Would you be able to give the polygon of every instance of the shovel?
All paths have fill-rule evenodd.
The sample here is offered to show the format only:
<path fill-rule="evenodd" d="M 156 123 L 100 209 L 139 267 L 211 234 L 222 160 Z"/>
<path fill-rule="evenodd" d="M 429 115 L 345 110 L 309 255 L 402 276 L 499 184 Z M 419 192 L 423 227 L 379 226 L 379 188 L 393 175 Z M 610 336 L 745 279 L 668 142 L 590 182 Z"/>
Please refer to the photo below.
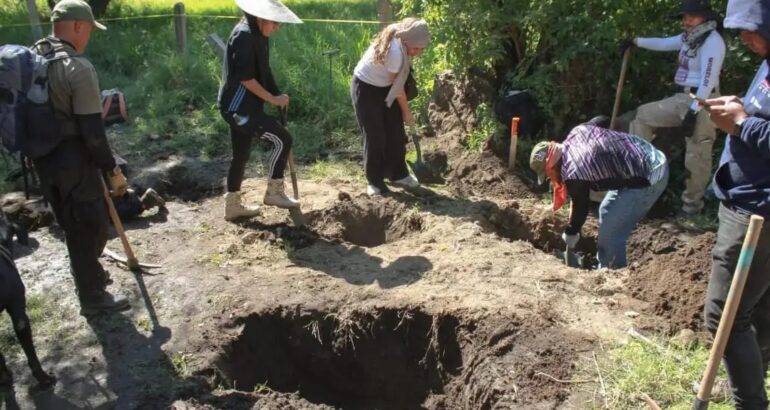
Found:
<path fill-rule="evenodd" d="M 121 257 L 115 253 L 106 248 L 103 250 L 103 254 L 112 259 L 125 264 L 131 271 L 138 271 L 144 268 L 157 268 L 161 267 L 160 265 L 140 263 L 136 257 L 126 236 L 123 226 L 113 203 L 111 196 L 104 180 L 100 178 L 103 190 L 103 195 L 107 205 L 110 218 L 123 246 L 125 254 L 125 258 Z"/>
<path fill-rule="evenodd" d="M 419 182 L 424 183 L 435 180 L 436 176 L 432 172 L 428 166 L 424 163 L 421 149 L 419 132 L 413 127 L 411 127 L 410 132 L 416 153 L 416 158 L 415 162 L 407 162 Z"/>
<path fill-rule="evenodd" d="M 693 406 L 693 410 L 703 410 L 708 409 L 711 392 L 716 374 L 729 338 L 740 301 L 748 276 L 752 260 L 764 219 L 756 215 L 752 215 L 738 260 L 721 319 L 714 340 L 696 399 Z"/>
<path fill-rule="evenodd" d="M 288 163 L 291 179 L 294 198 L 299 201 L 298 185 L 293 153 L 291 149 L 288 154 Z M 307 222 L 300 208 L 289 208 L 289 213 L 293 223 L 297 227 L 306 225 Z M 280 108 L 280 113 L 281 125 L 286 129 L 287 123 L 288 107 Z"/>

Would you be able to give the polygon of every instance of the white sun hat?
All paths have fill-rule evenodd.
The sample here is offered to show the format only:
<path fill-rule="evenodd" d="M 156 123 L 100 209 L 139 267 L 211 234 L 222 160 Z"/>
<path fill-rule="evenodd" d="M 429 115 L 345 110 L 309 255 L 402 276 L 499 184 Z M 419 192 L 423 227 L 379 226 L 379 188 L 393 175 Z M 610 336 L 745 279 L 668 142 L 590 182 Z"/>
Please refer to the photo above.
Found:
<path fill-rule="evenodd" d="M 267 20 L 280 23 L 286 23 L 299 24 L 303 23 L 301 19 L 295 15 L 292 11 L 278 0 L 235 0 L 238 7 L 245 12 L 256 17 Z"/>

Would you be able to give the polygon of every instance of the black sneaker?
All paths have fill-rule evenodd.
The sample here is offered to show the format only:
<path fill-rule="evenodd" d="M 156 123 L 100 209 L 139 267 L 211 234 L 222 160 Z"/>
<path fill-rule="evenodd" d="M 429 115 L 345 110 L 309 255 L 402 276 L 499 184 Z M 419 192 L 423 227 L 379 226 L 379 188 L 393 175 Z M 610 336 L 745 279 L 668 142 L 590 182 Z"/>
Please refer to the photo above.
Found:
<path fill-rule="evenodd" d="M 127 298 L 121 295 L 114 295 L 105 291 L 101 296 L 96 298 L 93 300 L 81 301 L 81 315 L 91 315 L 106 312 L 117 312 L 130 309 L 130 304 Z"/>

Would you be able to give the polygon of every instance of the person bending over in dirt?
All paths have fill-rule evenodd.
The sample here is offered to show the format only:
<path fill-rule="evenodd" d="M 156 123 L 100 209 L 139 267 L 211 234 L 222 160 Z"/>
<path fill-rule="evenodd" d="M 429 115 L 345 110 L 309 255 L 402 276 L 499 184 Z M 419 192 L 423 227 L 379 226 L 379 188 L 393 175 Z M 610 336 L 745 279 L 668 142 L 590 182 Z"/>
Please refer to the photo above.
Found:
<path fill-rule="evenodd" d="M 704 310 L 706 326 L 712 334 L 716 333 L 752 213 L 770 219 L 770 68 L 770 4 L 765 0 L 732 0 L 728 2 L 725 27 L 741 30 L 741 39 L 746 46 L 765 60 L 761 65 L 743 100 L 733 96 L 707 100 L 707 106 L 714 124 L 728 134 L 720 162 L 713 180 L 715 194 L 721 202 L 719 210 L 719 225 Z M 764 381 L 770 362 L 770 255 L 770 228 L 766 222 L 758 241 L 746 284 L 724 355 L 724 361 L 737 409 L 768 409 L 768 402 Z"/>
<path fill-rule="evenodd" d="M 430 40 L 430 32 L 427 24 L 423 19 L 407 18 L 400 22 L 391 24 L 379 33 L 356 66 L 352 80 L 351 95 L 356 116 L 363 140 L 365 174 L 368 183 L 367 192 L 369 196 L 380 195 L 390 192 L 383 179 L 388 178 L 393 185 L 410 188 L 415 188 L 419 186 L 418 180 L 410 174 L 405 161 L 407 138 L 404 125 L 412 127 L 415 121 L 408 105 L 405 88 L 411 65 L 411 58 L 419 56 L 428 45 Z"/>
<path fill-rule="evenodd" d="M 64 229 L 71 268 L 80 301 L 82 314 L 90 314 L 102 311 L 118 311 L 130 308 L 127 298 L 107 292 L 106 288 L 109 278 L 98 259 L 106 245 L 108 229 L 108 215 L 103 194 L 102 172 L 108 174 L 113 193 L 120 196 L 127 188 L 127 183 L 112 155 L 101 117 L 102 107 L 97 75 L 93 66 L 83 55 L 94 28 L 105 30 L 104 26 L 94 20 L 90 6 L 84 0 L 61 0 L 52 11 L 53 34 L 35 44 L 38 53 L 45 56 L 67 57 L 49 63 L 48 70 L 50 100 L 55 110 L 62 137 L 50 153 L 34 161 L 44 196 L 51 205 L 59 225 Z"/>
<path fill-rule="evenodd" d="M 165 200 L 158 192 L 151 188 L 146 189 L 140 197 L 134 189 L 128 188 L 124 194 L 120 196 L 113 196 L 112 200 L 120 219 L 124 221 L 132 219 L 139 216 L 145 211 L 149 210 L 156 207 L 160 210 L 165 210 Z M 113 153 L 116 162 L 121 169 L 124 175 L 129 175 L 127 167 L 127 161 L 118 155 Z"/>
<path fill-rule="evenodd" d="M 608 191 L 599 207 L 599 229 L 597 251 L 600 268 L 621 268 L 626 266 L 626 242 L 637 222 L 643 218 L 666 188 L 669 174 L 667 159 L 664 154 L 647 141 L 627 133 L 613 131 L 603 127 L 608 122 L 605 117 L 598 117 L 590 122 L 574 128 L 562 143 L 544 141 L 537 144 L 531 152 L 530 167 L 537 173 L 540 184 L 549 177 L 553 186 L 553 207 L 554 213 L 566 203 L 568 194 L 571 198 L 571 205 L 569 221 L 562 238 L 570 249 L 578 244 L 581 229 L 589 212 L 590 200 L 590 191 Z"/>
<path fill-rule="evenodd" d="M 683 0 L 679 14 L 685 31 L 681 35 L 665 38 L 637 38 L 624 40 L 621 44 L 622 53 L 629 47 L 637 46 L 656 51 L 678 51 L 679 64 L 674 79 L 679 91 L 670 97 L 640 106 L 634 120 L 630 123 L 629 132 L 648 141 L 653 141 L 656 128 L 681 126 L 685 129 L 686 145 L 685 164 L 688 174 L 685 184 L 685 189 L 681 196 L 683 204 L 679 216 L 688 217 L 701 211 L 704 206 L 703 198 L 710 179 L 712 168 L 712 149 L 716 135 L 714 126 L 708 116 L 690 96 L 691 92 L 702 99 L 718 95 L 719 77 L 725 54 L 725 43 L 720 33 L 721 27 L 718 14 L 710 8 L 708 0 Z"/>
<path fill-rule="evenodd" d="M 218 94 L 218 105 L 222 116 L 230 127 L 233 155 L 228 173 L 224 217 L 229 221 L 244 217 L 256 216 L 259 212 L 257 207 L 243 206 L 240 191 L 246 164 L 249 158 L 253 138 L 257 137 L 273 146 L 269 159 L 267 189 L 263 199 L 264 204 L 285 208 L 299 208 L 299 202 L 286 196 L 284 188 L 284 172 L 292 145 L 292 138 L 288 131 L 275 119 L 264 112 L 265 101 L 284 110 L 289 104 L 289 96 L 280 92 L 273 77 L 269 62 L 269 37 L 278 30 L 281 23 L 303 23 L 298 17 L 278 0 L 235 0 L 237 4 L 244 13 L 244 17 L 234 28 L 229 38 L 223 65 L 223 82 Z"/>

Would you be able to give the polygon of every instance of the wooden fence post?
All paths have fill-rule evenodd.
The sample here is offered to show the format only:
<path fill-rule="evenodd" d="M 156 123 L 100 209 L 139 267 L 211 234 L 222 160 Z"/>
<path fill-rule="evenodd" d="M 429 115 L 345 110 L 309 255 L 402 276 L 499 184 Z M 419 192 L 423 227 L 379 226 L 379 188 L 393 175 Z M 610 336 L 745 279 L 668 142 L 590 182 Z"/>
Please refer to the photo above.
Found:
<path fill-rule="evenodd" d="M 393 13 L 392 4 L 390 0 L 377 0 L 377 10 L 378 18 L 380 22 L 380 30 L 382 30 L 393 21 Z"/>
<path fill-rule="evenodd" d="M 177 52 L 181 55 L 185 55 L 187 50 L 187 39 L 186 22 L 185 7 L 183 3 L 179 2 L 174 5 L 174 21 L 177 45 Z"/>
<path fill-rule="evenodd" d="M 43 33 L 35 0 L 26 0 L 27 7 L 28 11 L 28 15 L 32 30 L 33 42 L 35 42 L 43 37 Z"/>

